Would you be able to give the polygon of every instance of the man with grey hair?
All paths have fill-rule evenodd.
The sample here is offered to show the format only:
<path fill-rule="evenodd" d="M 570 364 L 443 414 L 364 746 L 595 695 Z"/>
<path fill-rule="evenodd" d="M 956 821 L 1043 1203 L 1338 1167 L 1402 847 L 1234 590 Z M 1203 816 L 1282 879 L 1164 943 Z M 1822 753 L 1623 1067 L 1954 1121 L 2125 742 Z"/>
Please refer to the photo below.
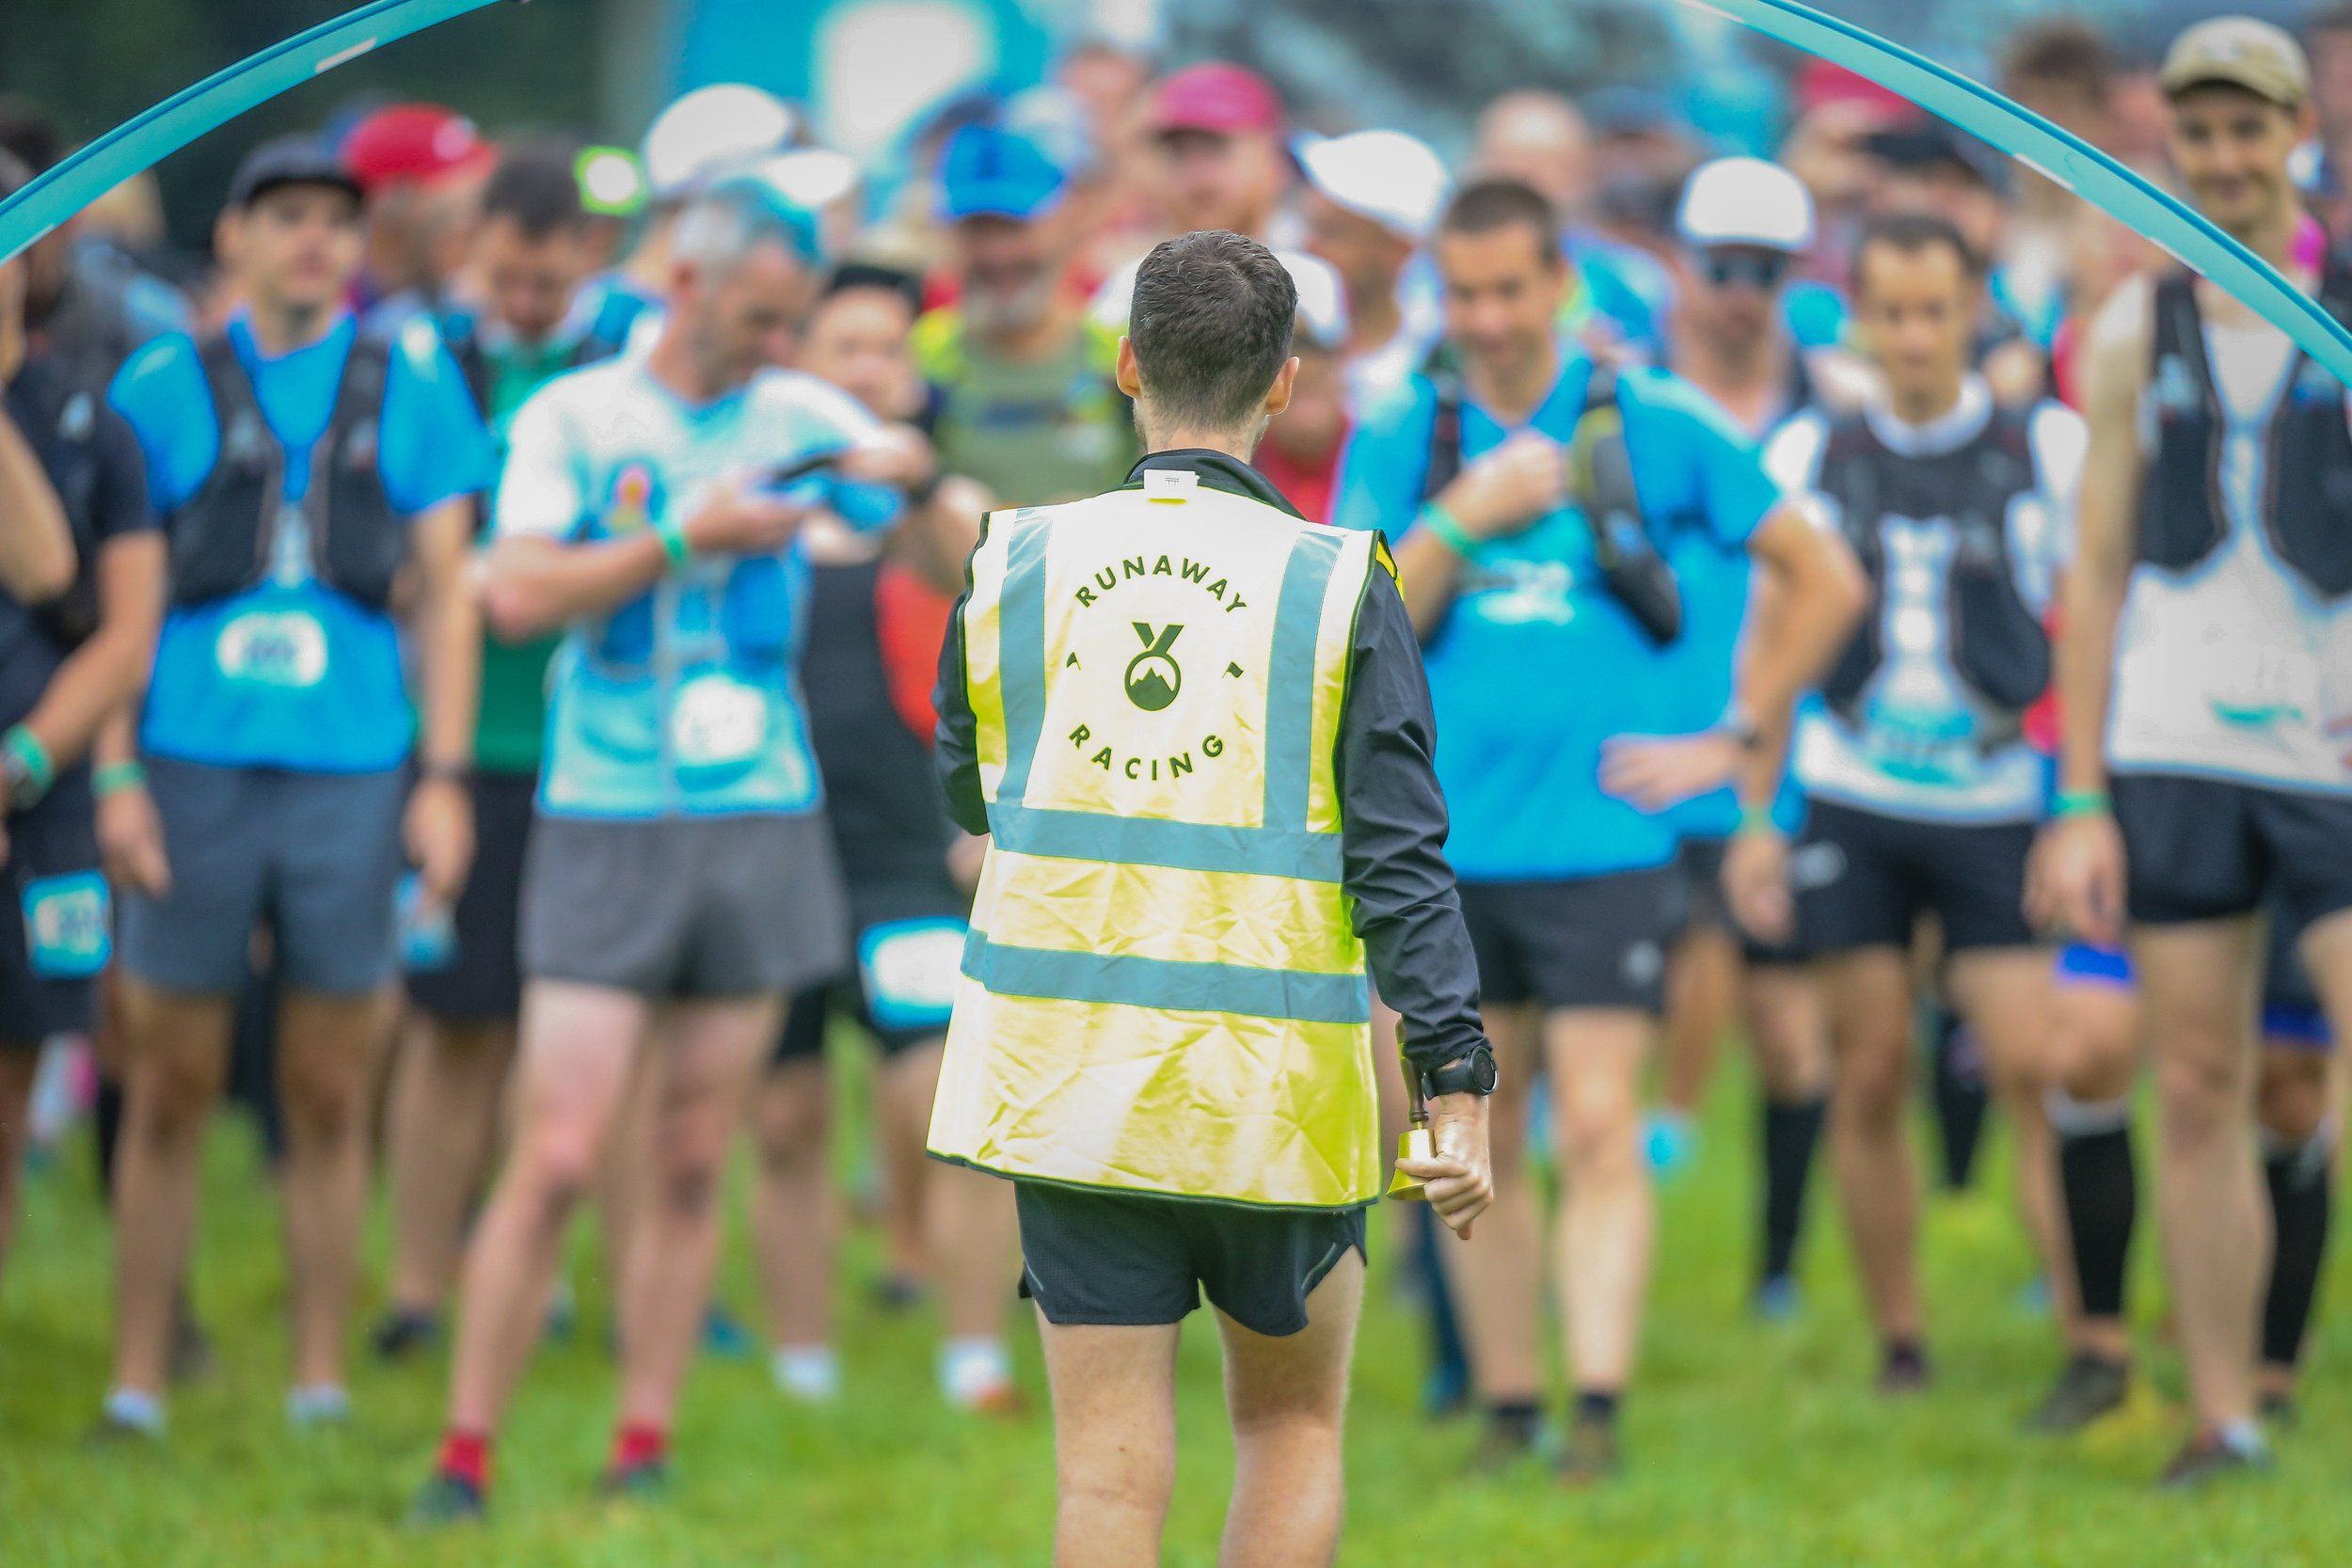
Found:
<path fill-rule="evenodd" d="M 516 414 L 482 586 L 485 617 L 499 636 L 569 631 L 553 667 L 548 739 L 522 895 L 520 956 L 525 976 L 509 1159 L 473 1235 L 463 1278 L 448 1433 L 417 1515 L 431 1524 L 482 1511 L 490 1434 L 537 1336 L 564 1231 L 632 1091 L 655 1096 L 653 1134 L 617 1288 L 623 1401 L 606 1487 L 629 1496 L 659 1491 L 667 1474 L 667 1432 L 717 1258 L 720 1169 L 790 990 L 834 972 L 844 958 L 845 919 L 795 673 L 801 522 L 818 505 L 859 527 L 888 527 L 904 510 L 930 518 L 930 451 L 820 382 L 773 368 L 810 291 L 811 225 L 758 184 L 736 182 L 688 203 L 675 231 L 663 325 L 649 351 L 559 376 Z"/>

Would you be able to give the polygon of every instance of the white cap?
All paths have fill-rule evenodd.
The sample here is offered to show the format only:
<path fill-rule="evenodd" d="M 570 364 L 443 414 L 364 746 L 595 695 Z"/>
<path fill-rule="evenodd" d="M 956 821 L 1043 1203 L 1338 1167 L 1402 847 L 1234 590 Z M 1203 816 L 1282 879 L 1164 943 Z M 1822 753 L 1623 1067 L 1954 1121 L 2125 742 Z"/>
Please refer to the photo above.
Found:
<path fill-rule="evenodd" d="M 1451 190 L 1451 179 L 1441 159 L 1428 145 L 1404 132 L 1370 130 L 1329 138 L 1300 138 L 1294 150 L 1310 186 L 1340 207 L 1377 223 L 1401 237 L 1419 243 L 1427 237 L 1440 217 Z"/>
<path fill-rule="evenodd" d="M 1317 346 L 1335 351 L 1343 347 L 1349 337 L 1350 318 L 1344 283 L 1335 269 L 1317 256 L 1292 250 L 1283 250 L 1274 253 L 1292 277 L 1297 294 L 1297 315 L 1300 325 Z"/>
<path fill-rule="evenodd" d="M 1745 245 L 1794 254 L 1809 249 L 1815 238 L 1814 206 L 1808 191 L 1793 173 L 1776 164 L 1750 157 L 1728 157 L 1712 162 L 1692 172 L 1685 187 L 1677 220 L 1678 234 L 1686 244 L 1699 247 Z"/>
<path fill-rule="evenodd" d="M 760 159 L 746 170 L 750 176 L 763 181 L 789 204 L 813 213 L 823 211 L 857 188 L 862 173 L 856 162 L 846 154 L 827 148 L 803 148 Z"/>
<path fill-rule="evenodd" d="M 647 130 L 641 148 L 652 194 L 657 200 L 679 197 L 707 176 L 780 150 L 794 135 L 799 121 L 792 108 L 771 94 L 743 83 L 710 85 L 686 93 L 662 110 Z"/>

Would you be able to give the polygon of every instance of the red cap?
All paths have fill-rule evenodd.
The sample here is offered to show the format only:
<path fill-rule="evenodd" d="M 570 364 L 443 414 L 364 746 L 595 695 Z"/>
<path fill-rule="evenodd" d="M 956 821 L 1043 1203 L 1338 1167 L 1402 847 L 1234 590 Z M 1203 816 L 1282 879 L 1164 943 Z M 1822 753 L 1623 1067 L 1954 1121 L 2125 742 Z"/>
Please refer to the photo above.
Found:
<path fill-rule="evenodd" d="M 1906 125 L 1925 116 L 1919 105 L 1881 83 L 1817 57 L 1808 60 L 1800 71 L 1795 86 L 1795 99 L 1801 115 L 1833 104 L 1851 104 L 1878 111 L 1889 124 Z"/>
<path fill-rule="evenodd" d="M 362 187 L 372 192 L 390 184 L 434 182 L 454 174 L 478 170 L 495 157 L 495 148 L 482 137 L 471 120 L 436 104 L 406 103 L 382 108 L 363 118 L 348 134 L 343 146 L 344 159 Z"/>
<path fill-rule="evenodd" d="M 1187 67 L 1168 77 L 1159 87 L 1153 110 L 1152 128 L 1160 134 L 1191 131 L 1226 135 L 1249 134 L 1279 135 L 1286 119 L 1279 97 L 1265 78 L 1241 66 L 1223 62 L 1209 62 Z"/>

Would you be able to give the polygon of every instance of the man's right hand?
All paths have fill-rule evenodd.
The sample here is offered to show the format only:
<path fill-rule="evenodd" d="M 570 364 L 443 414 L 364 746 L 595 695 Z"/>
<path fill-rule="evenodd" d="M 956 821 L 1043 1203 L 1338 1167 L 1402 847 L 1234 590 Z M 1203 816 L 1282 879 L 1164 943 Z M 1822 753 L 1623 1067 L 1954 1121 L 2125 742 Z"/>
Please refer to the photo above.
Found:
<path fill-rule="evenodd" d="M 790 542 L 813 509 L 755 487 L 750 482 L 739 482 L 719 487 L 682 526 L 687 544 L 695 554 L 755 555 L 775 552 Z"/>
<path fill-rule="evenodd" d="M 149 789 L 141 784 L 113 790 L 100 797 L 96 805 L 95 835 L 105 871 L 114 885 L 151 898 L 163 898 L 170 893 L 171 879 L 160 816 Z"/>
<path fill-rule="evenodd" d="M 1470 464 L 1438 497 L 1439 502 L 1471 537 L 1482 540 L 1513 535 L 1566 504 L 1569 487 L 1567 451 L 1562 444 L 1534 432 L 1521 432 Z"/>
<path fill-rule="evenodd" d="M 1435 1155 L 1427 1160 L 1400 1160 L 1397 1168 L 1423 1185 L 1425 1197 L 1441 1221 L 1465 1240 L 1470 1237 L 1472 1222 L 1491 1205 L 1494 1197 L 1488 1131 L 1489 1098 L 1467 1093 L 1438 1097 L 1429 1103 Z"/>
<path fill-rule="evenodd" d="M 2060 818 L 2042 830 L 2028 862 L 2026 916 L 2040 930 L 2065 930 L 2085 941 L 2111 948 L 2122 944 L 2125 909 L 2126 871 L 2125 848 L 2120 828 L 2111 813 L 2094 812 Z"/>

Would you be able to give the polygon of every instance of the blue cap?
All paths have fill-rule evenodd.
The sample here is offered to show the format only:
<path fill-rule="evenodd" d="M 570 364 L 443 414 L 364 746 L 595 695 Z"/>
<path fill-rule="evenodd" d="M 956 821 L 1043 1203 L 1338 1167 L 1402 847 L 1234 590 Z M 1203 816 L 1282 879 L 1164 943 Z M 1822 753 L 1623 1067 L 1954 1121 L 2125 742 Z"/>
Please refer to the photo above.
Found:
<path fill-rule="evenodd" d="M 1062 171 L 1033 140 L 993 124 L 971 124 L 957 131 L 943 150 L 940 166 L 943 216 L 952 222 L 985 215 L 1026 221 L 1040 217 L 1058 200 L 1066 182 Z"/>

